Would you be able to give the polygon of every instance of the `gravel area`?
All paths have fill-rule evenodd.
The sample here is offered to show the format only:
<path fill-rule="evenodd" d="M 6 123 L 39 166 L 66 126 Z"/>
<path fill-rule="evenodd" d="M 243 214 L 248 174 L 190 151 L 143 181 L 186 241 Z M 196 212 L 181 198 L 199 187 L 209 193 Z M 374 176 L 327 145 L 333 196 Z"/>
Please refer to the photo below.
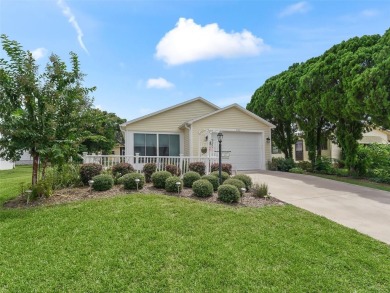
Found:
<path fill-rule="evenodd" d="M 238 203 L 230 204 L 226 204 L 218 200 L 216 192 L 211 197 L 205 198 L 200 198 L 195 196 L 191 188 L 185 188 L 179 193 L 171 193 L 161 189 L 157 189 L 152 186 L 152 184 L 146 184 L 142 190 L 136 191 L 125 190 L 122 186 L 117 185 L 107 191 L 91 191 L 89 187 L 71 188 L 56 190 L 52 196 L 48 198 L 41 198 L 31 201 L 27 204 L 26 197 L 24 196 L 20 196 L 5 203 L 4 208 L 24 208 L 40 206 L 46 206 L 67 203 L 80 200 L 100 198 L 107 198 L 138 193 L 145 194 L 161 194 L 171 196 L 183 197 L 216 204 L 221 204 L 239 207 L 260 207 L 272 205 L 284 205 L 285 203 L 273 197 L 267 199 L 254 197 L 248 192 L 243 195 Z"/>

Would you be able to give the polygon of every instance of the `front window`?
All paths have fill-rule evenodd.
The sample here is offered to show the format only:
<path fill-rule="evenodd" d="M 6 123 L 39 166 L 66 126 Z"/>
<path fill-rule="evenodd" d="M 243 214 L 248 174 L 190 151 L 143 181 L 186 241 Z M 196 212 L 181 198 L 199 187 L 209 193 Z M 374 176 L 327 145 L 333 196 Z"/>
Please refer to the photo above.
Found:
<path fill-rule="evenodd" d="M 147 134 L 135 133 L 134 136 L 134 154 L 139 153 L 140 156 L 179 156 L 180 150 L 180 135 L 176 134 Z"/>

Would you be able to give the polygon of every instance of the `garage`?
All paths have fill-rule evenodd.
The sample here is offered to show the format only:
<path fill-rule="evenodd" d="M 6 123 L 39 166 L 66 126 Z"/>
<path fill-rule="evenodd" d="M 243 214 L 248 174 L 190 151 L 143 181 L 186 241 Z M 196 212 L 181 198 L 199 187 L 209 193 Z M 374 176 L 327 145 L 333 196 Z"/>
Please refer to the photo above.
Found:
<path fill-rule="evenodd" d="M 264 163 L 265 159 L 263 144 L 263 134 L 258 132 L 240 132 L 224 131 L 223 134 L 222 151 L 223 159 L 223 163 L 228 163 L 232 164 L 232 170 L 254 170 L 265 169 L 265 165 Z M 213 141 L 217 141 L 216 135 L 214 132 L 213 137 Z M 215 146 L 214 149 L 218 151 L 218 146 Z M 216 152 L 216 156 L 218 156 L 218 152 Z"/>

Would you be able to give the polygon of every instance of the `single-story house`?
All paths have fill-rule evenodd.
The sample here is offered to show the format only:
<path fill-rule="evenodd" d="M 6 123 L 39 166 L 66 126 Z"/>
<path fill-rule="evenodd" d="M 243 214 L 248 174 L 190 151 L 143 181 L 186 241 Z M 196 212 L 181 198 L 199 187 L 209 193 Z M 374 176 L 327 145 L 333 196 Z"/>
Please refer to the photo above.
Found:
<path fill-rule="evenodd" d="M 137 153 L 141 156 L 176 156 L 183 155 L 189 157 L 217 157 L 219 153 L 219 144 L 217 138 L 219 132 L 223 132 L 222 151 L 223 163 L 231 163 L 233 170 L 253 170 L 266 169 L 267 162 L 271 160 L 271 130 L 275 126 L 237 104 L 221 108 L 204 99 L 199 97 L 124 123 L 120 126 L 125 139 L 125 152 L 127 156 L 133 156 Z"/>
<path fill-rule="evenodd" d="M 358 140 L 359 144 L 367 145 L 375 143 L 382 144 L 390 144 L 390 131 L 383 129 L 374 129 L 370 131 L 363 134 L 362 140 Z M 322 145 L 322 156 L 337 160 L 341 159 L 341 148 L 329 140 L 324 141 Z M 293 147 L 293 157 L 295 161 L 309 161 L 309 157 L 307 149 L 303 138 L 299 138 Z M 284 157 L 283 153 L 274 145 L 272 147 L 272 157 Z"/>

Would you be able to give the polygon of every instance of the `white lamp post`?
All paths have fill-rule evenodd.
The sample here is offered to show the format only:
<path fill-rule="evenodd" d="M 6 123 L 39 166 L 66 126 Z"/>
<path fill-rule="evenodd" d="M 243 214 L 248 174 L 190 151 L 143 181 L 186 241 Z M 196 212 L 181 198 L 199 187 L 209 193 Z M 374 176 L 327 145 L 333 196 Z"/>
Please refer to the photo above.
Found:
<path fill-rule="evenodd" d="M 93 180 L 89 180 L 88 183 L 90 187 L 90 191 L 92 194 L 92 186 L 94 182 Z"/>
<path fill-rule="evenodd" d="M 178 190 L 178 194 L 180 194 L 180 190 L 181 182 L 176 182 L 176 185 Z"/>
<path fill-rule="evenodd" d="M 138 187 L 140 180 L 141 179 L 137 178 L 135 180 L 137 188 L 137 192 L 138 191 Z"/>

